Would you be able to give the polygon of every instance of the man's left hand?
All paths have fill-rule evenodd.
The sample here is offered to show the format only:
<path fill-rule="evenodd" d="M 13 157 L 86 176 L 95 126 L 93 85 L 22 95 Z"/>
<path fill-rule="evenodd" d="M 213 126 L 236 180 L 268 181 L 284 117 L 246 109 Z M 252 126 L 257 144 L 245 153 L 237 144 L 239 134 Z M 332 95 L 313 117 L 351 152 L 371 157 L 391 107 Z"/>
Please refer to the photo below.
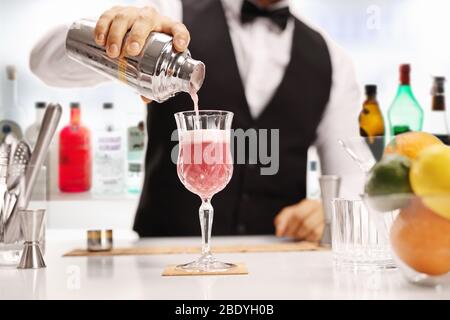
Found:
<path fill-rule="evenodd" d="M 310 200 L 306 199 L 294 205 L 286 207 L 277 215 L 274 221 L 277 237 L 290 237 L 299 240 L 305 240 L 314 242 L 318 242 L 322 236 L 324 228 L 324 216 L 321 202 L 316 200 Z"/>

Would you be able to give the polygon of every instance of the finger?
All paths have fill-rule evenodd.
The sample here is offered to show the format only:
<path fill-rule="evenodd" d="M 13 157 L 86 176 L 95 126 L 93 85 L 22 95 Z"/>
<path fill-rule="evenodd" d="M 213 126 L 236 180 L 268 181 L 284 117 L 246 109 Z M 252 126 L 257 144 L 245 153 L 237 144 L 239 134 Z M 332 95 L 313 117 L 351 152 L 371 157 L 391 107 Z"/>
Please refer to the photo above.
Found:
<path fill-rule="evenodd" d="M 104 46 L 106 43 L 107 36 L 112 22 L 119 8 L 120 7 L 115 7 L 107 11 L 102 14 L 97 22 L 94 32 L 94 36 L 95 42 L 99 45 Z"/>
<path fill-rule="evenodd" d="M 310 213 L 306 219 L 304 219 L 303 223 L 299 229 L 298 228 L 297 233 L 295 237 L 298 239 L 303 239 L 305 238 L 316 229 L 321 226 L 322 226 L 324 222 L 323 215 L 321 208 L 319 208 L 314 211 Z"/>
<path fill-rule="evenodd" d="M 181 23 L 177 23 L 172 26 L 172 33 L 174 37 L 174 46 L 176 50 L 180 52 L 184 52 L 188 47 L 190 40 L 190 36 L 189 32 L 184 24 Z"/>
<path fill-rule="evenodd" d="M 152 102 L 153 101 L 143 96 L 141 96 L 141 100 L 146 104 L 148 104 Z"/>
<path fill-rule="evenodd" d="M 305 228 L 304 224 L 310 215 L 313 215 L 315 211 L 319 210 L 319 205 L 312 203 L 308 201 L 303 201 L 293 207 L 293 212 L 294 210 L 293 216 L 287 227 L 285 231 L 284 236 L 292 237 L 298 239 L 304 237 L 309 233 L 307 225 Z"/>
<path fill-rule="evenodd" d="M 321 240 L 322 238 L 323 233 L 324 229 L 324 225 L 322 223 L 321 225 L 314 229 L 305 239 L 305 240 L 313 242 L 317 242 Z"/>
<path fill-rule="evenodd" d="M 324 217 L 322 208 L 318 208 L 315 210 L 305 219 L 303 224 L 306 228 L 313 229 L 319 225 L 324 223 Z"/>
<path fill-rule="evenodd" d="M 293 207 L 294 212 L 292 217 L 288 225 L 285 235 L 286 236 L 297 238 L 297 234 L 300 230 L 305 221 L 316 211 L 319 210 L 319 203 L 314 201 L 313 202 L 309 201 L 303 201 Z"/>
<path fill-rule="evenodd" d="M 160 23 L 159 23 L 157 31 L 172 35 L 174 39 L 173 41 L 174 47 L 177 51 L 182 52 L 186 50 L 189 44 L 190 40 L 190 35 L 185 25 L 179 22 L 175 22 L 167 17 L 161 17 Z"/>
<path fill-rule="evenodd" d="M 311 231 L 311 230 L 306 228 L 305 226 L 301 226 L 297 231 L 296 235 L 294 237 L 299 240 L 304 240 L 306 237 Z"/>
<path fill-rule="evenodd" d="M 295 206 L 297 206 L 298 217 L 303 220 L 305 219 L 313 212 L 320 209 L 321 205 L 319 201 L 313 200 L 304 200 Z"/>
<path fill-rule="evenodd" d="M 155 23 L 156 15 L 156 11 L 152 8 L 146 8 L 141 10 L 138 17 L 135 21 L 130 31 L 129 35 L 127 39 L 126 48 L 127 54 L 131 56 L 136 56 L 140 54 L 149 35 L 156 27 L 156 21 Z"/>
<path fill-rule="evenodd" d="M 283 219 L 284 219 L 284 215 L 286 214 L 286 208 L 285 208 L 281 210 L 276 216 L 274 220 L 274 224 L 275 228 L 278 224 L 280 224 Z"/>
<path fill-rule="evenodd" d="M 126 14 L 126 12 L 119 12 L 115 17 L 112 23 L 108 33 L 107 42 L 107 53 L 109 57 L 113 58 L 117 58 L 121 53 L 123 40 L 128 30 L 134 22 L 134 19 Z"/>
<path fill-rule="evenodd" d="M 290 220 L 288 221 L 287 226 L 285 231 L 284 236 L 289 237 L 295 237 L 297 232 L 301 228 L 303 221 L 297 217 L 296 213 L 294 213 L 293 215 L 292 213 Z"/>
<path fill-rule="evenodd" d="M 285 233 L 286 227 L 292 213 L 292 209 L 288 207 L 282 210 L 275 219 L 276 235 L 278 237 L 282 237 Z"/>

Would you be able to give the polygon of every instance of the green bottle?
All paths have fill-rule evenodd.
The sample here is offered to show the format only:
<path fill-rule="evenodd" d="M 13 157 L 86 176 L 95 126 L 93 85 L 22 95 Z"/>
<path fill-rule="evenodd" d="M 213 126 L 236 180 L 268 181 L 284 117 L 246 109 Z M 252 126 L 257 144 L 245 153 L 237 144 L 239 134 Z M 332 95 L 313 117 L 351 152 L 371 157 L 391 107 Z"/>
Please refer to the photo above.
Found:
<path fill-rule="evenodd" d="M 388 111 L 388 117 L 391 136 L 393 136 L 410 131 L 421 131 L 423 124 L 423 111 L 412 92 L 410 84 L 410 71 L 411 69 L 409 64 L 402 64 L 400 67 L 400 83 L 397 94 L 393 102 Z"/>

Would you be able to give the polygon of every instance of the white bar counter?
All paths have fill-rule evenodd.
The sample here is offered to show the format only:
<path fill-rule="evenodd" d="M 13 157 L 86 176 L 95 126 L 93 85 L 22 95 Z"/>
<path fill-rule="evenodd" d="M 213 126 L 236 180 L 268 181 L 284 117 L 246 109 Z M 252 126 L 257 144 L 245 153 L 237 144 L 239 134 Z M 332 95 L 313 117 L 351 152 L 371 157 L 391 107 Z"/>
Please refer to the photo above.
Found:
<path fill-rule="evenodd" d="M 72 249 L 86 247 L 84 232 L 73 233 L 60 230 L 56 232 L 47 231 L 48 239 L 45 260 L 48 268 L 37 270 L 18 270 L 14 268 L 0 268 L 0 300 L 9 299 L 450 299 L 450 288 L 432 288 L 416 286 L 406 282 L 398 270 L 354 273 L 334 270 L 331 251 L 316 252 L 223 254 L 217 256 L 222 260 L 229 262 L 245 262 L 249 270 L 249 275 L 231 276 L 223 276 L 161 277 L 165 265 L 189 262 L 197 255 L 159 255 L 137 256 L 95 257 L 61 257 L 64 253 Z M 199 238 L 158 238 L 133 241 L 116 241 L 117 246 L 137 245 L 142 246 L 197 246 L 201 242 Z M 213 245 L 232 244 L 260 244 L 279 240 L 274 237 L 213 237 Z"/>

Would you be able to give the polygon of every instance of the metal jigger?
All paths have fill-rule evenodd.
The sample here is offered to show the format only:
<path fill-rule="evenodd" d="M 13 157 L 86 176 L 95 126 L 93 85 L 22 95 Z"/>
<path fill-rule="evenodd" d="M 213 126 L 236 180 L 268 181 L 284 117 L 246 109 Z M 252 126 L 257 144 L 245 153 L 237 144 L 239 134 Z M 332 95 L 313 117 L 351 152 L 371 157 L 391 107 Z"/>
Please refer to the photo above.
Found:
<path fill-rule="evenodd" d="M 45 210 L 20 210 L 19 213 L 21 221 L 21 226 L 24 238 L 24 246 L 23 251 L 20 262 L 18 266 L 19 269 L 32 269 L 45 268 L 46 266 L 39 245 L 39 241 L 42 233 L 43 225 L 45 214 Z"/>
<path fill-rule="evenodd" d="M 331 244 L 331 230 L 332 208 L 332 200 L 338 197 L 340 188 L 341 179 L 339 176 L 329 175 L 324 175 L 319 178 L 319 181 L 321 190 L 322 202 L 324 213 L 325 223 L 323 235 L 320 244 Z"/>

